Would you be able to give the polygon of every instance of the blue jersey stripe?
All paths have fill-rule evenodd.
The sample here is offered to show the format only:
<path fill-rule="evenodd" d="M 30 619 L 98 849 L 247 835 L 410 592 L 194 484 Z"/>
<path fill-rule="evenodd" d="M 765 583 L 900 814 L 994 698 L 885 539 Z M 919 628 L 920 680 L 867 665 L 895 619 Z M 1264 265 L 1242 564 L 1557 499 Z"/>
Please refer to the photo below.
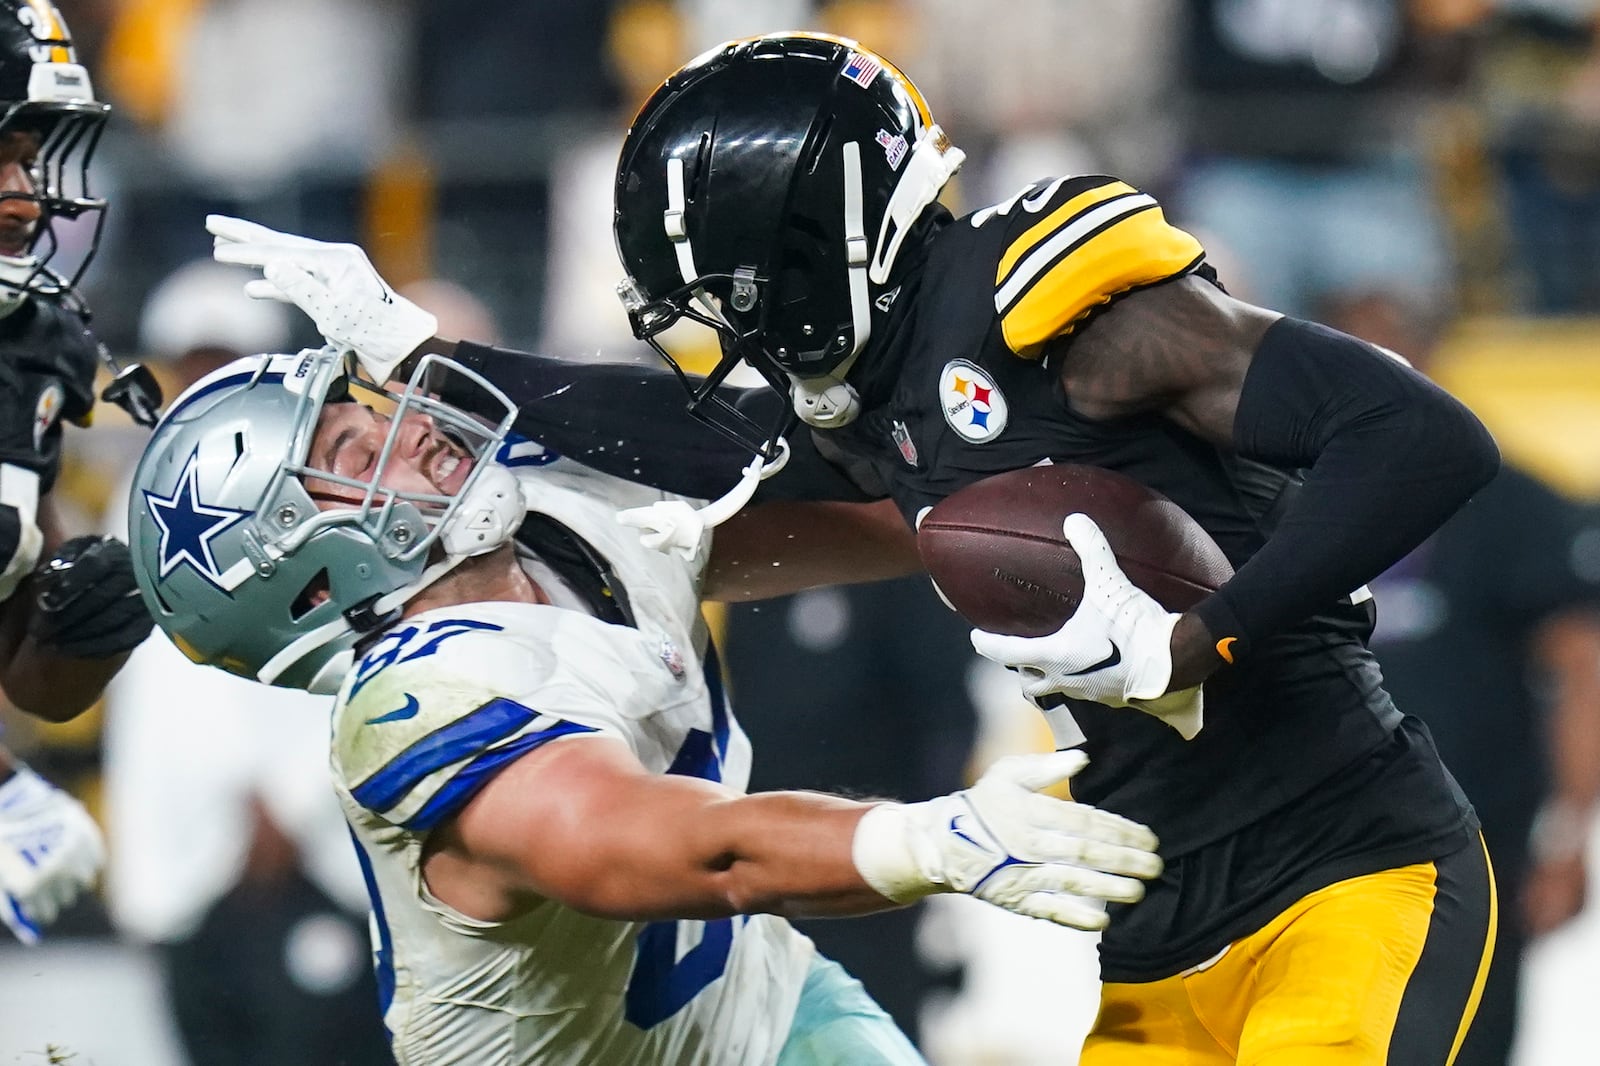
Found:
<path fill-rule="evenodd" d="M 720 661 L 715 645 L 708 637 L 704 666 L 704 674 L 710 697 L 713 722 L 713 733 L 719 760 L 726 755 L 730 732 L 730 716 L 725 694 Z"/>
<path fill-rule="evenodd" d="M 533 750 L 559 737 L 582 733 L 596 732 L 595 728 L 561 720 L 553 727 L 517 737 L 503 746 L 485 753 L 461 769 L 411 818 L 403 823 L 403 828 L 418 832 L 430 830 L 443 820 L 457 813 L 504 766 Z"/>
<path fill-rule="evenodd" d="M 385 1018 L 393 999 L 396 984 L 392 935 L 386 919 L 385 909 L 377 885 L 370 858 L 352 829 L 350 836 L 369 899 L 378 938 L 374 955 L 375 974 L 381 1018 Z M 389 1035 L 387 1024 L 385 1019 L 385 1032 Z"/>
<path fill-rule="evenodd" d="M 455 762 L 473 755 L 522 728 L 539 716 L 536 712 L 510 699 L 498 698 L 414 743 L 353 789 L 352 795 L 364 808 L 380 814 L 392 807 L 426 777 Z"/>

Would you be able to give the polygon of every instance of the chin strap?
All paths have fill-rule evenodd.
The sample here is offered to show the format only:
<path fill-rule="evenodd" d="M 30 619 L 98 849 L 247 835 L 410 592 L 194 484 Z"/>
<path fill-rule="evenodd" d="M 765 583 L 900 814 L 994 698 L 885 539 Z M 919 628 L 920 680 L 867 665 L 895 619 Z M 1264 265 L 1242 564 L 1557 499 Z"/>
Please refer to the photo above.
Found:
<path fill-rule="evenodd" d="M 506 542 L 513 536 L 526 513 L 526 504 L 520 483 L 511 470 L 498 464 L 486 462 L 440 532 L 439 542 L 448 556 L 470 557 L 483 554 Z"/>
<path fill-rule="evenodd" d="M 687 560 L 692 559 L 702 544 L 706 530 L 725 522 L 748 504 L 760 482 L 782 470 L 790 457 L 790 448 L 785 439 L 779 437 L 777 457 L 770 461 L 763 460 L 761 452 L 757 452 L 736 485 L 721 497 L 697 509 L 682 500 L 660 500 L 646 506 L 624 510 L 616 516 L 621 524 L 638 528 L 643 546 L 664 553 L 674 553 Z"/>
<path fill-rule="evenodd" d="M 838 376 L 806 379 L 791 378 L 791 400 L 795 413 L 805 425 L 824 430 L 840 428 L 853 422 L 860 412 L 859 396 L 853 387 L 841 380 L 844 370 L 840 369 Z"/>

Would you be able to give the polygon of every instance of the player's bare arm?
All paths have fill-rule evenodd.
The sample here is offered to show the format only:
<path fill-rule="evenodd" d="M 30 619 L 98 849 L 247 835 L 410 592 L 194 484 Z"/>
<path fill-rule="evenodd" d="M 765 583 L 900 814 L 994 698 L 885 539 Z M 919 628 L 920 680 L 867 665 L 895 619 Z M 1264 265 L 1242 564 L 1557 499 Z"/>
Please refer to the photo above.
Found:
<path fill-rule="evenodd" d="M 905 576 L 922 571 L 915 536 L 891 500 L 862 504 L 827 502 L 774 501 L 752 505 L 716 528 L 703 591 L 707 599 L 726 602 L 742 602 L 790 594 L 825 585 L 862 583 Z"/>
<path fill-rule="evenodd" d="M 591 914 L 619 919 L 710 918 L 755 911 L 824 914 L 862 913 L 888 905 L 864 883 L 851 860 L 850 845 L 855 826 L 868 806 L 819 794 L 789 793 L 743 796 L 712 782 L 681 775 L 650 775 L 617 739 L 582 737 L 555 742 L 518 760 L 430 838 L 423 869 L 432 893 L 476 919 L 504 921 L 541 897 L 554 898 Z"/>
<path fill-rule="evenodd" d="M 519 758 L 479 792 L 456 816 L 432 831 L 425 847 L 423 874 L 434 896 L 479 921 L 507 921 L 543 898 L 612 919 L 707 918 L 761 912 L 798 915 L 851 915 L 886 909 L 938 890 L 985 894 L 1013 868 L 1030 884 L 1013 886 L 1034 899 L 1021 910 L 1083 927 L 1103 925 L 1103 915 L 1059 893 L 1070 882 L 1078 895 L 1130 902 L 1143 896 L 1139 879 L 1160 870 L 1149 831 L 1116 816 L 1034 793 L 1077 772 L 1084 760 L 1074 752 L 1001 760 L 972 790 L 919 805 L 870 804 L 805 791 L 742 795 L 715 782 L 674 774 L 649 774 L 622 742 L 604 737 L 567 737 Z M 994 862 L 995 841 L 1022 843 L 1027 856 Z"/>
<path fill-rule="evenodd" d="M 1091 418 L 1107 420 L 1158 409 L 1191 432 L 1218 446 L 1232 447 L 1234 417 L 1242 384 L 1253 354 L 1266 330 L 1282 316 L 1236 299 L 1199 278 L 1189 276 L 1125 297 L 1076 337 L 1059 338 L 1061 378 L 1072 407 Z"/>
<path fill-rule="evenodd" d="M 66 546 L 53 502 L 47 497 L 39 502 L 38 524 L 42 532 L 47 571 L 24 580 L 15 594 L 0 604 L 0 687 L 14 706 L 49 722 L 66 722 L 91 707 L 149 627 L 148 617 L 133 587 L 131 573 L 104 566 L 113 554 L 126 555 L 122 545 L 85 537 Z M 121 641 L 85 640 L 92 629 L 94 638 L 114 637 L 125 628 Z M 46 601 L 39 598 L 47 589 L 53 593 Z M 67 595 L 60 594 L 65 581 Z"/>
<path fill-rule="evenodd" d="M 1061 379 L 1070 402 L 1080 413 L 1101 420 L 1157 411 L 1209 443 L 1276 466 L 1307 469 L 1304 489 L 1286 511 L 1272 539 L 1216 594 L 1180 619 L 1173 631 L 1171 691 L 1192 687 L 1248 649 L 1249 645 L 1361 586 L 1418 543 L 1498 469 L 1498 452 L 1483 425 L 1457 401 L 1390 354 L 1353 337 L 1251 306 L 1192 276 L 1130 295 L 1112 307 L 1060 352 Z"/>

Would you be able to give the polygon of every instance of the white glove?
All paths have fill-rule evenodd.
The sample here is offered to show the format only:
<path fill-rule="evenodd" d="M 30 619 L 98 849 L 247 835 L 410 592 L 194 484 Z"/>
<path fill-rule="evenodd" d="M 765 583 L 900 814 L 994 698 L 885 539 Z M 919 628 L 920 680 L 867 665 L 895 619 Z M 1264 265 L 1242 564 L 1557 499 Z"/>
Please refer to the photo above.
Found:
<path fill-rule="evenodd" d="M 206 229 L 215 236 L 213 256 L 219 262 L 262 269 L 264 277 L 245 284 L 246 294 L 259 299 L 275 299 L 297 305 L 334 347 L 354 352 L 362 369 L 375 383 L 384 384 L 403 360 L 437 334 L 437 318 L 394 292 L 376 271 L 363 250 L 356 245 L 327 243 L 279 232 L 245 220 L 209 214 Z"/>
<path fill-rule="evenodd" d="M 1168 694 L 1172 671 L 1170 644 L 1173 628 L 1181 615 L 1167 611 L 1126 577 L 1100 529 L 1087 514 L 1068 515 L 1062 527 L 1067 540 L 1079 558 L 1084 578 L 1084 598 L 1074 614 L 1058 632 L 1033 639 L 974 630 L 970 637 L 975 650 L 981 655 L 1022 673 L 1024 694 L 1036 702 L 1049 695 L 1060 694 L 1113 707 L 1133 707 L 1163 720 L 1189 741 L 1203 726 L 1203 689 L 1199 686 Z"/>
<path fill-rule="evenodd" d="M 41 931 L 96 878 L 106 858 L 100 830 L 80 803 L 27 768 L 19 765 L 12 776 L 0 786 L 0 893 L 0 918 L 24 944 L 37 943 Z"/>
<path fill-rule="evenodd" d="M 1155 835 L 1144 826 L 1093 807 L 1039 793 L 1073 776 L 1089 761 L 1081 751 L 1071 750 L 1045 754 L 1010 756 L 997 760 L 972 788 L 918 804 L 882 804 L 869 810 L 858 824 L 853 843 L 853 860 L 866 883 L 895 903 L 908 903 L 932 893 L 953 892 L 972 895 L 1004 909 L 1087 931 L 1106 927 L 1105 901 L 1134 903 L 1143 897 L 1143 882 L 1162 873 Z"/>

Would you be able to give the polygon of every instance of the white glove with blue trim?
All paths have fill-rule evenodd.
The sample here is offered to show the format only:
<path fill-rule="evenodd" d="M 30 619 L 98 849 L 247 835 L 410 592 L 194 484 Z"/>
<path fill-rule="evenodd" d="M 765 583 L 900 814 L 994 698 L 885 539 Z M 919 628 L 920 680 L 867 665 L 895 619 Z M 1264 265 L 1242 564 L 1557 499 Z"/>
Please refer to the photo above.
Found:
<path fill-rule="evenodd" d="M 972 895 L 1007 910 L 1086 931 L 1107 926 L 1106 901 L 1134 903 L 1143 897 L 1143 880 L 1158 876 L 1163 868 L 1155 835 L 1143 825 L 1085 804 L 1056 798 L 1041 791 L 1071 778 L 1089 762 L 1083 752 L 1072 750 L 1044 754 L 1009 756 L 996 761 L 972 788 L 917 804 L 882 804 L 869 810 L 858 824 L 853 843 L 853 861 L 867 884 L 890 901 L 905 904 L 935 892 Z"/>
<path fill-rule="evenodd" d="M 1190 741 L 1203 727 L 1203 690 L 1200 686 L 1167 693 L 1172 674 L 1171 643 L 1173 629 L 1181 615 L 1168 611 L 1127 578 L 1099 527 L 1086 514 L 1071 514 L 1065 519 L 1062 531 L 1078 556 L 1084 578 L 1084 598 L 1073 615 L 1057 633 L 1033 639 L 974 630 L 970 638 L 977 653 L 1021 673 L 1024 694 L 1036 703 L 1057 694 L 1117 708 L 1130 707 L 1159 718 Z"/>
<path fill-rule="evenodd" d="M 245 292 L 252 297 L 294 303 L 311 319 L 320 333 L 337 348 L 354 353 L 363 371 L 376 383 L 386 383 L 403 360 L 436 335 L 437 318 L 393 291 L 377 272 L 363 250 L 355 245 L 323 242 L 279 232 L 246 220 L 209 214 L 206 229 L 215 236 L 213 257 L 219 262 L 261 269 L 264 278 L 247 282 Z"/>
<path fill-rule="evenodd" d="M 33 944 L 40 939 L 41 931 L 97 877 L 106 857 L 100 829 L 81 804 L 65 792 L 47 783 L 30 769 L 19 765 L 11 777 L 0 785 L 0 894 L 0 917 L 22 943 Z"/>

